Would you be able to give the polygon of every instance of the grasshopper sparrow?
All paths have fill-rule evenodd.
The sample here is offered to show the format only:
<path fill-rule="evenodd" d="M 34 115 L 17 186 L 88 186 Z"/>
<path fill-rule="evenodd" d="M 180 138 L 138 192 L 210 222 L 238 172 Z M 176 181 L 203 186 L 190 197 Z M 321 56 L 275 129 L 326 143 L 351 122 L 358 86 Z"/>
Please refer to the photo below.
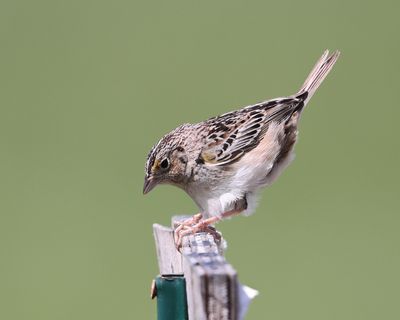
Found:
<path fill-rule="evenodd" d="M 293 148 L 296 141 L 298 121 L 303 109 L 334 65 L 339 56 L 338 50 L 330 55 L 326 50 L 308 76 L 298 93 L 287 97 L 274 99 L 244 107 L 238 110 L 221 115 L 196 124 L 183 124 L 164 136 L 151 150 L 148 156 L 145 168 L 144 195 L 160 184 L 169 184 L 181 188 L 192 198 L 199 208 L 200 213 L 185 221 L 175 230 L 175 241 L 179 247 L 183 235 L 207 229 L 209 225 L 227 217 L 241 213 L 249 214 L 255 209 L 257 192 L 262 188 L 270 185 L 290 162 L 293 157 Z"/>

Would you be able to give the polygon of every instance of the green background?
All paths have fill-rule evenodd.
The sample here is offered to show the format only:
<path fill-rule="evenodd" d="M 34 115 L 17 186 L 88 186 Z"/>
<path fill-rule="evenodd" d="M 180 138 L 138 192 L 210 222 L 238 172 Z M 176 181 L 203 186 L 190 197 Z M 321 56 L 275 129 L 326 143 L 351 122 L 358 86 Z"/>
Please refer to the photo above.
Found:
<path fill-rule="evenodd" d="M 156 303 L 149 299 L 150 282 L 157 272 L 151 227 L 154 222 L 169 224 L 170 215 L 196 213 L 196 207 L 184 193 L 171 187 L 160 187 L 146 197 L 142 196 L 144 165 L 148 150 L 165 133 L 184 122 L 195 122 L 265 99 L 292 94 L 299 88 L 316 60 L 326 48 L 342 50 L 341 58 L 309 105 L 302 118 L 296 160 L 272 187 L 264 191 L 256 214 L 248 218 L 239 217 L 218 225 L 230 245 L 226 256 L 238 271 L 241 281 L 261 292 L 251 306 L 247 319 L 399 319 L 400 269 L 399 243 L 399 132 L 399 5 L 394 1 L 174 1 L 17 1 L 1 0 L 0 8 L 0 319 L 155 319 Z"/>

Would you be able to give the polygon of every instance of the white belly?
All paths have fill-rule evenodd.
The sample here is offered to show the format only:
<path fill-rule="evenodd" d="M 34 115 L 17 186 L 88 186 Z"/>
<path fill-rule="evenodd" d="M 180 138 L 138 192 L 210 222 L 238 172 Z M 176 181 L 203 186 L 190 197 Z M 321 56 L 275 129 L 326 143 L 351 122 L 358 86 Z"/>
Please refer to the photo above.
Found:
<path fill-rule="evenodd" d="M 222 180 L 217 184 L 211 187 L 208 184 L 198 185 L 186 191 L 197 204 L 205 217 L 218 216 L 230 210 L 234 207 L 235 202 L 246 197 L 248 206 L 243 213 L 248 215 L 254 211 L 257 203 L 256 199 L 257 193 L 260 189 L 271 184 L 277 178 L 293 157 L 291 151 L 286 158 L 280 161 L 279 166 L 275 165 L 275 161 L 280 151 L 279 137 L 283 132 L 283 124 L 271 124 L 263 139 L 256 148 L 252 150 L 245 155 L 237 162 L 233 164 L 231 170 L 236 173 Z"/>

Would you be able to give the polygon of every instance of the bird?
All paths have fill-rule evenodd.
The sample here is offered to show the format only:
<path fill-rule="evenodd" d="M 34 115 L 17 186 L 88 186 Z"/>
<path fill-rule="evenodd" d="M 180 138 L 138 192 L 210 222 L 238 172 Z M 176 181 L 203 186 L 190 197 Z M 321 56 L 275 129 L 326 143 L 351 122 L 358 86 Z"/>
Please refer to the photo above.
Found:
<path fill-rule="evenodd" d="M 327 49 L 317 62 L 299 90 L 296 94 L 264 101 L 193 124 L 183 124 L 165 135 L 151 148 L 146 161 L 143 193 L 146 194 L 159 184 L 169 184 L 184 190 L 198 206 L 200 212 L 181 222 L 174 232 L 175 243 L 179 249 L 185 235 L 201 231 L 207 231 L 209 227 L 222 220 L 240 214 L 249 215 L 255 211 L 259 191 L 273 183 L 294 158 L 293 150 L 298 136 L 298 124 L 302 111 L 339 58 L 340 52 L 336 50 L 331 55 Z"/>

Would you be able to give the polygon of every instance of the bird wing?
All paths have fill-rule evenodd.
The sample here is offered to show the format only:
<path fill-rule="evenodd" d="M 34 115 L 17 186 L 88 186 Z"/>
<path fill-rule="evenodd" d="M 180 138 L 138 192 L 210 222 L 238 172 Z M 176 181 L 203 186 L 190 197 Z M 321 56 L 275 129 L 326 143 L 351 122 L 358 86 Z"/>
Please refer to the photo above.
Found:
<path fill-rule="evenodd" d="M 205 143 L 206 147 L 200 153 L 199 159 L 206 164 L 211 165 L 224 165 L 231 164 L 239 160 L 245 154 L 257 146 L 264 136 L 271 122 L 283 122 L 289 119 L 293 112 L 302 108 L 305 97 L 301 96 L 286 98 L 276 99 L 249 106 L 237 111 L 232 112 L 206 120 L 209 129 Z"/>

